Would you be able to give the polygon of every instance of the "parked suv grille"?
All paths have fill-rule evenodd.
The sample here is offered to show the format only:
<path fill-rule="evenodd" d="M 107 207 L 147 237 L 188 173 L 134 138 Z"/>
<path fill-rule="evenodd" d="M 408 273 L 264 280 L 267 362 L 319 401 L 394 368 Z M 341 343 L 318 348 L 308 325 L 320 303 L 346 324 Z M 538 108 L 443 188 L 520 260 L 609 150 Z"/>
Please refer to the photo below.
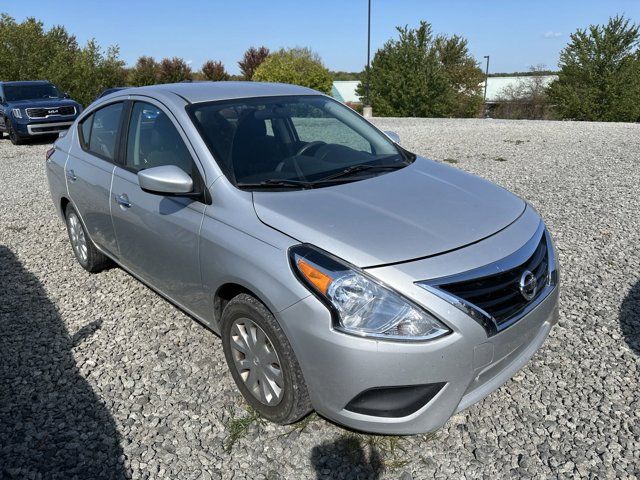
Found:
<path fill-rule="evenodd" d="M 547 283 L 549 267 L 549 257 L 546 237 L 543 235 L 534 253 L 522 264 L 514 268 L 497 274 L 469 280 L 438 285 L 439 288 L 468 302 L 479 308 L 491 316 L 499 327 L 518 314 L 541 295 Z M 535 276 L 537 288 L 533 290 L 533 298 L 527 299 L 521 291 L 520 284 L 523 274 L 528 270 Z"/>
<path fill-rule="evenodd" d="M 27 115 L 32 119 L 39 118 L 46 118 L 52 116 L 64 116 L 75 115 L 76 111 L 75 106 L 61 106 L 59 107 L 50 107 L 28 108 L 26 110 Z"/>

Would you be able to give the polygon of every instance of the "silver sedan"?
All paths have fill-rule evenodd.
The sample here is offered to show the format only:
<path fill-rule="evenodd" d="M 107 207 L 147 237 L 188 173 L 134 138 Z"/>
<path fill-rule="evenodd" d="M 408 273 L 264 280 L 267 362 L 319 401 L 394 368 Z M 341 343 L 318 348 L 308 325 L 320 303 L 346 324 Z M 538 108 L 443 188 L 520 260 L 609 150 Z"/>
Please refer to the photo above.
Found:
<path fill-rule="evenodd" d="M 47 172 L 53 201 L 68 228 L 71 245 L 79 264 L 91 273 L 117 264 L 221 336 L 224 353 L 233 378 L 248 403 L 271 421 L 291 424 L 314 409 L 334 421 L 359 430 L 384 433 L 417 433 L 438 429 L 453 414 L 484 398 L 519 370 L 542 344 L 558 317 L 558 265 L 551 236 L 536 211 L 524 201 L 492 183 L 416 155 L 401 146 L 397 134 L 382 132 L 349 108 L 313 90 L 289 85 L 234 82 L 202 82 L 123 89 L 102 97 L 87 108 L 47 155 Z"/>

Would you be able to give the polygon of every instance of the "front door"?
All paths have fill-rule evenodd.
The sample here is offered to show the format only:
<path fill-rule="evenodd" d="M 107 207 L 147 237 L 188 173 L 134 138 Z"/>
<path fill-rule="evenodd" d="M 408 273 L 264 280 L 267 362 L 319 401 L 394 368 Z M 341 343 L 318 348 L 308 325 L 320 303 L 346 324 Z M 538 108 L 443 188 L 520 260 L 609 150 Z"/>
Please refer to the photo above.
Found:
<path fill-rule="evenodd" d="M 191 198 L 159 195 L 143 192 L 138 183 L 137 172 L 144 169 L 164 165 L 176 165 L 192 176 L 195 184 L 202 184 L 202 177 L 194 178 L 202 174 L 186 141 L 169 114 L 157 105 L 145 102 L 133 102 L 122 154 L 123 165 L 115 167 L 111 195 L 113 222 L 120 252 L 120 261 L 127 268 L 174 301 L 193 313 L 200 313 L 203 294 L 199 263 L 198 236 L 206 205 Z"/>

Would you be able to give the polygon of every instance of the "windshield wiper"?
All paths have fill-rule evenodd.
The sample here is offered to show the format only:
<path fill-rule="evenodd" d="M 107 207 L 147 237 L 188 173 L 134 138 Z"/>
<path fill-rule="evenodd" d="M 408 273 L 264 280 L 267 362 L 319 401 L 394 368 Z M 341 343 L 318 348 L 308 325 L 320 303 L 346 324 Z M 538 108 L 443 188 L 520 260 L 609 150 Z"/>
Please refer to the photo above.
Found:
<path fill-rule="evenodd" d="M 259 188 L 282 187 L 292 187 L 313 188 L 315 182 L 304 181 L 300 180 L 286 179 L 270 179 L 255 183 L 246 183 L 238 182 L 236 185 L 241 188 Z"/>
<path fill-rule="evenodd" d="M 406 162 L 397 162 L 399 163 L 378 165 L 372 164 L 365 164 L 353 165 L 333 174 L 315 181 L 317 183 L 333 180 L 349 176 L 356 173 L 364 171 L 371 171 L 375 170 L 380 171 L 396 170 L 404 167 L 409 164 Z"/>

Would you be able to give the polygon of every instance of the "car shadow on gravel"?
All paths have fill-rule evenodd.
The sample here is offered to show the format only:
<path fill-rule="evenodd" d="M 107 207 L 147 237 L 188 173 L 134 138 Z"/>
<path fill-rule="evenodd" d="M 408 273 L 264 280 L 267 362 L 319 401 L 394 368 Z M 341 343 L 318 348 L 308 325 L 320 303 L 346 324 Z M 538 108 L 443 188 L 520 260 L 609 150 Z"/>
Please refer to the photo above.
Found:
<path fill-rule="evenodd" d="M 364 480 L 375 480 L 379 479 L 384 470 L 383 460 L 375 445 L 368 445 L 366 451 L 360 438 L 348 435 L 344 435 L 333 441 L 329 441 L 313 447 L 311 454 L 311 463 L 316 472 L 316 479 L 321 480 L 339 478 L 356 478 Z"/>
<path fill-rule="evenodd" d="M 636 355 L 640 355 L 640 281 L 638 281 L 631 289 L 621 304 L 619 320 L 625 340 L 629 346 Z"/>
<path fill-rule="evenodd" d="M 115 423 L 109 412 L 80 373 L 72 354 L 72 348 L 101 326 L 94 322 L 74 336 L 70 336 L 55 306 L 48 298 L 42 285 L 34 275 L 28 272 L 10 249 L 0 244 L 0 478 L 44 478 L 115 479 L 124 477 L 123 453 Z"/>

